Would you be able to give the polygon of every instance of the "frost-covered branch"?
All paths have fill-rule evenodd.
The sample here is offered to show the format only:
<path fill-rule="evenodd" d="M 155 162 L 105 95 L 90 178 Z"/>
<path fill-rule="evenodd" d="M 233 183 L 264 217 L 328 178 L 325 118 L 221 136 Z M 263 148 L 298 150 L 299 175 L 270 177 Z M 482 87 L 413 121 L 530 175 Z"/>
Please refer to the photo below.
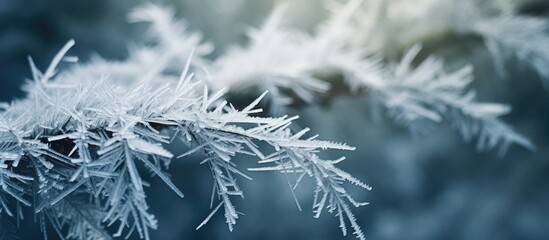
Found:
<path fill-rule="evenodd" d="M 206 86 L 200 92 L 201 84 L 190 74 L 191 60 L 187 62 L 180 77 L 168 71 L 158 71 L 152 76 L 148 74 L 121 76 L 127 65 L 122 63 L 109 66 L 104 75 L 93 69 L 94 63 L 57 73 L 56 68 L 74 42 L 70 41 L 54 59 L 44 74 L 31 64 L 34 79 L 27 83 L 28 98 L 12 102 L 1 115 L 1 156 L 0 175 L 2 212 L 14 217 L 16 205 L 34 206 L 44 232 L 47 228 L 45 222 L 49 221 L 59 235 L 72 239 L 106 239 L 111 237 L 128 236 L 136 232 L 142 238 L 149 239 L 149 229 L 157 228 L 157 221 L 148 209 L 145 187 L 148 185 L 143 177 L 142 168 L 159 177 L 182 198 L 184 194 L 175 186 L 164 171 L 174 155 L 162 146 L 176 137 L 204 152 L 214 180 L 214 192 L 220 199 L 220 206 L 224 206 L 226 220 L 231 230 L 239 215 L 229 197 L 244 195 L 235 179 L 240 176 L 247 177 L 236 165 L 233 159 L 239 154 L 255 155 L 263 162 L 271 155 L 291 153 L 293 158 L 310 177 L 334 183 L 327 189 L 338 201 L 359 238 L 365 238 L 344 201 L 355 202 L 341 185 L 346 181 L 368 189 L 366 185 L 336 167 L 329 161 L 319 159 L 318 152 L 325 149 L 348 150 L 355 149 L 344 144 L 302 138 L 306 130 L 292 135 L 289 126 L 295 118 L 282 117 L 272 118 L 252 116 L 262 111 L 255 107 L 265 94 L 242 110 L 237 110 L 223 99 L 224 91 L 210 92 Z M 273 145 L 273 150 L 266 152 L 255 145 L 261 141 Z M 112 226 L 115 233 L 105 232 Z"/>
<path fill-rule="evenodd" d="M 312 35 L 290 27 L 283 23 L 284 6 L 277 8 L 260 29 L 252 29 L 249 35 L 250 41 L 248 45 L 231 49 L 226 54 L 215 61 L 211 71 L 212 76 L 210 84 L 216 88 L 226 88 L 233 92 L 263 91 L 267 89 L 274 93 L 270 100 L 277 110 L 296 99 L 309 103 L 333 90 L 332 85 L 339 84 L 322 75 L 332 75 L 341 76 L 348 89 L 348 94 L 363 92 L 368 92 L 370 100 L 386 108 L 392 117 L 413 129 L 420 128 L 420 122 L 439 123 L 443 120 L 451 122 L 468 140 L 478 136 L 478 145 L 481 150 L 490 149 L 501 143 L 502 153 L 510 143 L 517 143 L 528 148 L 532 146 L 530 142 L 498 119 L 502 115 L 509 113 L 510 107 L 500 104 L 488 104 L 476 102 L 472 91 L 468 93 L 467 87 L 472 80 L 472 68 L 468 66 L 459 71 L 451 73 L 446 72 L 443 62 L 434 58 L 429 58 L 416 68 L 413 61 L 421 48 L 415 47 L 405 54 L 397 68 L 382 64 L 379 58 L 369 54 L 367 46 L 359 46 L 353 42 L 353 37 L 358 31 L 356 22 L 358 17 L 366 12 L 361 8 L 363 1 L 356 0 L 335 8 L 328 20 L 319 26 Z"/>
<path fill-rule="evenodd" d="M 149 22 L 149 34 L 146 46 L 132 48 L 127 60 L 114 62 L 98 58 L 62 71 L 57 66 L 63 62 L 77 60 L 65 55 L 75 42 L 70 41 L 53 59 L 49 67 L 42 73 L 30 59 L 32 78 L 24 86 L 27 96 L 6 106 L 0 114 L 0 219 L 22 217 L 22 207 L 32 206 L 44 232 L 48 221 L 58 234 L 70 239 L 105 239 L 130 236 L 134 233 L 148 240 L 150 229 L 157 228 L 157 220 L 149 210 L 146 194 L 147 183 L 143 170 L 159 178 L 179 196 L 184 196 L 165 171 L 175 156 L 163 146 L 173 141 L 181 141 L 192 149 L 178 158 L 200 153 L 211 172 L 213 180 L 211 211 L 197 228 L 202 227 L 222 209 L 230 231 L 240 216 L 232 197 L 244 197 L 244 190 L 238 185 L 241 178 L 250 179 L 234 160 L 241 154 L 256 156 L 262 166 L 247 170 L 272 171 L 298 175 L 294 182 L 288 180 L 292 193 L 305 176 L 315 181 L 313 209 L 316 217 L 326 210 L 335 214 L 345 235 L 349 224 L 359 240 L 365 237 L 349 206 L 365 206 L 352 197 L 344 187 L 353 184 L 366 190 L 370 187 L 336 166 L 343 158 L 332 160 L 322 159 L 321 150 L 354 150 L 351 146 L 305 137 L 309 129 L 293 133 L 289 125 L 296 119 L 282 114 L 296 102 L 312 104 L 319 98 L 330 96 L 343 84 L 345 94 L 367 94 L 371 102 L 380 106 L 396 121 L 419 131 L 424 123 L 450 123 L 468 140 L 476 138 L 478 149 L 485 150 L 499 146 L 502 154 L 511 143 L 533 149 L 532 143 L 501 121 L 500 117 L 510 111 L 510 107 L 500 104 L 478 102 L 469 86 L 473 78 L 471 65 L 449 72 L 442 60 L 431 56 L 422 61 L 417 57 L 421 48 L 416 43 L 436 30 L 434 35 L 472 33 L 481 36 L 496 60 L 503 53 L 511 52 L 534 68 L 542 78 L 548 78 L 547 22 L 534 17 L 496 14 L 445 16 L 446 11 L 439 11 L 445 21 L 422 21 L 411 15 L 409 24 L 423 24 L 408 36 L 395 39 L 390 26 L 410 26 L 392 22 L 396 10 L 391 7 L 401 1 L 366 1 L 378 14 L 369 15 L 361 0 L 353 0 L 335 7 L 329 18 L 310 33 L 293 28 L 284 20 L 287 6 L 278 7 L 262 26 L 249 30 L 247 44 L 234 47 L 215 59 L 208 59 L 214 47 L 202 40 L 201 34 L 188 32 L 185 22 L 176 20 L 172 11 L 152 5 L 143 6 L 130 15 L 131 22 Z M 261 98 L 267 98 L 273 117 L 259 117 Z M 228 103 L 235 94 L 250 100 L 236 107 Z M 384 50 L 393 43 L 401 59 L 394 59 Z M 268 149 L 258 147 L 261 142 L 272 147 Z M 364 17 L 371 22 L 362 25 L 360 19 Z M 361 31 L 367 36 L 354 38 Z M 426 7 L 430 12 L 437 7 Z M 191 71 L 197 73 L 198 82 Z"/>
<path fill-rule="evenodd" d="M 364 0 L 365 7 L 356 14 L 354 23 L 348 26 L 360 34 L 356 37 L 348 39 L 354 46 L 367 46 L 374 51 L 393 55 L 416 44 L 437 41 L 450 38 L 474 36 L 480 37 L 490 52 L 497 72 L 501 77 L 506 77 L 505 62 L 512 56 L 531 67 L 535 70 L 546 85 L 549 78 L 548 68 L 549 64 L 549 56 L 547 44 L 549 37 L 549 21 L 543 16 L 528 15 L 520 12 L 520 7 L 532 1 L 489 1 L 471 0 L 448 2 L 421 0 L 412 2 L 403 0 Z M 415 11 L 410 11 L 411 7 Z"/>
<path fill-rule="evenodd" d="M 478 137 L 477 146 L 479 150 L 491 149 L 500 144 L 500 154 L 504 153 L 510 144 L 517 144 L 530 149 L 534 148 L 529 140 L 517 133 L 498 118 L 510 111 L 510 107 L 500 104 L 475 102 L 475 92 L 466 89 L 473 79 L 471 65 L 453 72 L 445 71 L 443 61 L 434 57 L 430 57 L 421 62 L 416 68 L 411 65 L 421 48 L 418 44 L 407 51 L 399 64 L 393 67 L 386 79 L 386 85 L 379 92 L 383 104 L 394 117 L 413 127 L 415 121 L 427 120 L 434 122 L 447 121 L 458 130 L 467 141 L 471 141 L 474 137 Z"/>

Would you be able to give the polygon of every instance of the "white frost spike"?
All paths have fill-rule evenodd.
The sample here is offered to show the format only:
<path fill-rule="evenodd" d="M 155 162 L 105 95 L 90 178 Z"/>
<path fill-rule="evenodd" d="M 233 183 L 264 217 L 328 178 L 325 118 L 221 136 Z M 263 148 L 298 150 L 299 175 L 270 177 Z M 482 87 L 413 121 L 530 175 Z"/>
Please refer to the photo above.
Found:
<path fill-rule="evenodd" d="M 157 144 L 153 144 L 149 142 L 139 139 L 130 139 L 132 140 L 128 140 L 128 144 L 131 150 L 160 156 L 167 158 L 172 158 L 173 154 L 163 148 L 161 145 Z"/>
<path fill-rule="evenodd" d="M 74 46 L 75 42 L 72 38 L 64 46 L 55 56 L 45 72 L 43 77 L 41 80 L 42 83 L 46 83 L 54 74 L 54 72 L 58 65 L 72 46 Z"/>
<path fill-rule="evenodd" d="M 204 222 L 201 222 L 199 226 L 197 226 L 195 230 L 198 230 L 199 229 L 207 223 L 220 208 L 220 207 L 224 205 L 223 204 L 222 202 L 218 204 L 216 208 L 212 210 L 210 214 L 202 221 Z"/>
<path fill-rule="evenodd" d="M 181 87 L 187 84 L 183 84 L 186 82 L 192 78 L 192 75 L 189 79 L 188 75 L 191 62 L 192 58 L 194 54 L 195 49 L 193 48 L 190 53 L 186 63 L 184 67 L 184 69 L 181 75 L 180 76 L 179 81 L 177 85 L 176 90 L 178 92 L 182 90 Z"/>

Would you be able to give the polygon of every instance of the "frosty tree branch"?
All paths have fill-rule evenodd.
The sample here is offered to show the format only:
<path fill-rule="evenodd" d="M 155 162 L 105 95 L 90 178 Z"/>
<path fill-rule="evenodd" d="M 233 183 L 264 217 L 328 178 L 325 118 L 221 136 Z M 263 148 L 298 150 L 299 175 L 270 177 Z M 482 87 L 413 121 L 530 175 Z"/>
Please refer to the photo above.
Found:
<path fill-rule="evenodd" d="M 367 47 L 356 46 L 351 41 L 355 32 L 359 32 L 354 23 L 356 13 L 362 13 L 360 8 L 362 1 L 356 0 L 336 9 L 326 22 L 317 28 L 316 34 L 311 35 L 286 26 L 282 22 L 285 7 L 280 7 L 272 14 L 261 28 L 252 30 L 250 34 L 250 42 L 248 46 L 234 48 L 214 62 L 210 86 L 229 88 L 234 92 L 247 92 L 250 88 L 259 91 L 266 89 L 274 93 L 270 100 L 274 109 L 280 109 L 292 102 L 294 97 L 305 103 L 311 103 L 317 98 L 331 91 L 331 82 L 318 76 L 323 73 L 341 76 L 349 89 L 348 94 L 368 90 L 371 101 L 387 109 L 391 116 L 413 129 L 420 128 L 420 122 L 440 123 L 444 120 L 449 121 L 469 140 L 479 136 L 477 147 L 481 150 L 491 149 L 500 143 L 502 154 L 510 143 L 516 143 L 527 148 L 533 148 L 531 142 L 497 119 L 509 111 L 510 107 L 500 104 L 476 103 L 473 91 L 468 92 L 467 87 L 473 79 L 471 66 L 466 66 L 462 70 L 451 73 L 446 72 L 442 61 L 432 57 L 424 61 L 415 69 L 413 61 L 421 48 L 416 46 L 406 53 L 395 69 L 391 64 L 383 66 L 377 58 L 369 55 Z"/>
<path fill-rule="evenodd" d="M 149 211 L 142 176 L 136 165 L 141 164 L 154 175 L 158 176 L 179 195 L 184 196 L 164 173 L 161 166 L 168 165 L 173 155 L 161 146 L 176 137 L 188 144 L 205 150 L 206 158 L 203 162 L 210 166 L 214 179 L 214 190 L 224 208 L 228 225 L 231 230 L 238 216 L 230 197 L 243 195 L 235 180 L 237 176 L 248 177 L 237 168 L 233 159 L 238 154 L 256 155 L 264 163 L 273 163 L 276 167 L 261 169 L 291 173 L 301 173 L 317 179 L 318 188 L 338 201 L 330 204 L 314 205 L 319 213 L 325 208 L 339 208 L 337 214 L 347 216 L 358 238 L 365 238 L 347 205 L 347 201 L 361 207 L 341 186 L 346 181 L 369 190 L 368 186 L 338 168 L 330 160 L 323 160 L 316 154 L 323 149 L 354 150 L 348 145 L 317 140 L 313 138 L 301 139 L 307 130 L 292 134 L 288 127 L 295 118 L 282 117 L 272 118 L 253 117 L 262 110 L 257 108 L 260 98 L 241 110 L 237 110 L 222 99 L 223 91 L 212 93 L 205 87 L 200 95 L 195 89 L 200 85 L 189 72 L 189 60 L 181 77 L 160 73 L 151 78 L 147 76 L 123 83 L 104 78 L 96 83 L 97 72 L 86 73 L 87 66 L 55 74 L 55 68 L 73 43 L 71 40 L 54 59 L 48 70 L 43 74 L 33 66 L 33 79 L 27 86 L 29 97 L 11 104 L 2 114 L 2 140 L 0 178 L 2 211 L 11 216 L 20 216 L 19 205 L 33 205 L 42 222 L 42 230 L 46 230 L 45 219 L 49 221 L 58 233 L 67 237 L 91 239 L 117 237 L 137 232 L 140 237 L 148 239 L 149 228 L 156 229 L 157 221 Z M 256 146 L 256 141 L 263 141 L 273 145 L 274 151 L 268 154 Z M 116 233 L 106 233 L 105 226 L 118 225 Z M 34 202 L 28 200 L 32 195 Z M 68 231 L 63 234 L 66 225 Z"/>
<path fill-rule="evenodd" d="M 192 149 L 178 158 L 201 153 L 212 174 L 213 182 L 211 212 L 197 228 L 202 227 L 222 209 L 230 231 L 240 216 L 231 199 L 245 195 L 238 182 L 242 178 L 250 179 L 234 160 L 241 154 L 256 156 L 262 165 L 249 171 L 272 171 L 298 175 L 295 182 L 289 182 L 292 192 L 304 177 L 311 177 L 315 182 L 313 210 L 317 218 L 326 210 L 337 215 L 344 235 L 349 224 L 359 240 L 365 237 L 349 206 L 367 205 L 355 200 L 345 188 L 349 183 L 368 190 L 369 186 L 334 165 L 343 159 L 323 160 L 321 150 L 355 150 L 344 144 L 318 140 L 316 136 L 305 138 L 308 128 L 294 134 L 289 126 L 297 118 L 283 115 L 295 101 L 313 105 L 318 98 L 338 92 L 338 80 L 344 84 L 344 94 L 367 94 L 371 102 L 383 108 L 396 121 L 419 131 L 423 123 L 449 122 L 468 140 L 476 138 L 479 151 L 499 147 L 502 154 L 511 143 L 532 149 L 533 144 L 499 119 L 511 109 L 503 104 L 476 102 L 475 93 L 467 88 L 473 79 L 472 65 L 448 72 L 442 60 L 432 56 L 419 62 L 420 44 L 408 44 L 410 39 L 422 39 L 424 32 L 419 31 L 399 44 L 408 49 L 398 61 L 385 56 L 380 40 L 391 38 L 393 34 L 373 27 L 378 23 L 387 26 L 393 24 L 388 7 L 399 0 L 378 5 L 383 11 L 371 18 L 367 26 L 361 25 L 360 19 L 368 15 L 361 0 L 352 0 L 335 9 L 327 20 L 310 33 L 293 28 L 283 21 L 286 6 L 278 7 L 260 28 L 248 30 L 248 45 L 234 47 L 216 59 L 207 59 L 214 46 L 203 41 L 200 34 L 188 32 L 185 22 L 175 20 L 173 12 L 153 5 L 142 6 L 130 15 L 131 22 L 150 22 L 148 45 L 131 50 L 130 55 L 125 61 L 113 62 L 98 58 L 60 72 L 58 64 L 75 59 L 65 56 L 75 42 L 69 41 L 53 59 L 46 71 L 41 72 L 30 59 L 32 78 L 24 87 L 28 97 L 8 104 L 0 115 L 0 221 L 8 217 L 22 218 L 22 207 L 33 207 L 45 233 L 48 221 L 58 234 L 70 239 L 106 239 L 136 234 L 148 240 L 150 229 L 157 228 L 157 221 L 148 208 L 145 179 L 139 169 L 143 168 L 161 179 L 179 196 L 183 194 L 164 171 L 174 156 L 162 146 L 173 141 L 180 141 Z M 545 51 L 547 22 L 536 18 L 513 15 L 481 16 L 463 26 L 449 20 L 440 25 L 441 32 L 471 33 L 480 35 L 494 56 L 499 71 L 504 72 L 498 56 L 509 51 L 533 67 L 543 79 L 548 78 L 549 53 Z M 262 98 L 266 98 L 275 117 L 258 117 Z M 247 99 L 242 107 L 234 107 L 226 93 L 242 96 Z M 362 30 L 372 35 L 358 41 L 352 37 Z M 268 143 L 272 149 L 258 148 L 258 142 Z M 335 80 L 324 76 L 342 76 Z"/>

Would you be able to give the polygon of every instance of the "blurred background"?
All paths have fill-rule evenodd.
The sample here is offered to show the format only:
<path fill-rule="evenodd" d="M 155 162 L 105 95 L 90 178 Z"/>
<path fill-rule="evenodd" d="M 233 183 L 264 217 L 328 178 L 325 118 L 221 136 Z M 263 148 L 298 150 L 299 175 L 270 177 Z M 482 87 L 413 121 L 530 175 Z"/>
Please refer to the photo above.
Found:
<path fill-rule="evenodd" d="M 367 98 L 341 97 L 325 106 L 311 106 L 292 113 L 301 115 L 298 125 L 309 127 L 323 138 L 347 143 L 357 147 L 357 151 L 344 153 L 348 159 L 340 167 L 373 186 L 373 190 L 367 193 L 359 189 L 354 193 L 357 199 L 370 202 L 370 206 L 356 209 L 357 218 L 367 237 L 375 240 L 494 239 L 502 240 L 521 239 L 549 239 L 549 89 L 544 89 L 536 74 L 516 61 L 509 61 L 510 77 L 505 80 L 498 79 L 487 51 L 479 42 L 446 40 L 436 46 L 436 54 L 445 58 L 449 65 L 459 65 L 469 61 L 475 65 L 475 81 L 472 87 L 476 89 L 481 100 L 508 103 L 514 110 L 504 120 L 533 141 L 538 150 L 532 152 L 513 145 L 502 159 L 493 152 L 477 153 L 473 143 L 464 143 L 458 133 L 447 126 L 436 128 L 426 134 L 416 135 L 387 119 L 373 117 L 366 104 Z M 148 194 L 151 210 L 159 221 L 159 228 L 150 235 L 155 239 L 343 239 L 337 219 L 328 213 L 315 220 L 309 208 L 312 202 L 312 182 L 303 182 L 296 192 L 304 211 L 298 211 L 283 174 L 250 172 L 253 181 L 241 180 L 246 198 L 235 203 L 242 214 L 233 233 L 229 232 L 222 215 L 217 213 L 205 227 L 195 232 L 196 226 L 208 215 L 212 181 L 209 169 L 198 164 L 201 159 L 174 160 L 169 172 L 186 197 L 181 199 L 157 179 L 152 179 Z M 78 43 L 70 52 L 84 62 L 95 54 L 113 60 L 123 60 L 128 54 L 128 46 L 139 44 L 144 34 L 144 25 L 127 23 L 127 13 L 134 7 L 147 1 L 117 0 L 0 0 L 0 100 L 4 102 L 23 97 L 21 86 L 31 75 L 26 56 L 32 56 L 40 69 L 45 69 L 56 52 L 72 37 Z M 186 19 L 192 29 L 204 33 L 206 39 L 217 45 L 213 58 L 233 44 L 243 44 L 247 41 L 244 33 L 249 26 L 258 26 L 275 4 L 275 0 L 166 0 L 153 2 L 175 7 L 178 17 Z M 328 12 L 318 0 L 292 1 L 289 17 L 294 25 L 307 30 L 323 19 Z M 18 231 L 21 239 L 40 239 L 42 235 L 30 212 Z M 523 14 L 548 15 L 549 1 L 530 1 L 519 10 Z M 243 157 L 235 162 L 243 168 L 254 166 L 255 160 Z M 341 152 L 334 152 L 334 157 L 340 156 Z"/>

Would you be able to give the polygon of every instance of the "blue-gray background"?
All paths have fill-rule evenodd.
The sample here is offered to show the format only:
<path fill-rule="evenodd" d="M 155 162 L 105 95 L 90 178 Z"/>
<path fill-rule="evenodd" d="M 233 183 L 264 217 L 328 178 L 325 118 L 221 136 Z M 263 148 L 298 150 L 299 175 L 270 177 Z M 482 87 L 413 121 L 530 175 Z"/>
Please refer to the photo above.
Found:
<path fill-rule="evenodd" d="M 549 239 L 549 90 L 543 88 L 537 76 L 518 62 L 509 62 L 510 78 L 502 81 L 495 76 L 486 50 L 479 44 L 457 46 L 453 43 L 446 46 L 441 54 L 474 63 L 476 79 L 473 87 L 477 89 L 482 100 L 510 103 L 514 111 L 503 119 L 519 131 L 532 139 L 538 148 L 534 153 L 513 145 L 504 158 L 498 158 L 494 152 L 476 153 L 473 144 L 464 143 L 456 132 L 444 126 L 424 135 L 413 136 L 405 129 L 387 119 L 373 120 L 363 98 L 340 98 L 328 106 L 306 108 L 297 113 L 302 117 L 298 124 L 310 127 L 324 139 L 346 142 L 357 147 L 357 151 L 345 153 L 349 159 L 340 166 L 374 187 L 372 192 L 356 190 L 355 196 L 361 200 L 370 201 L 371 205 L 356 210 L 357 218 L 369 239 L 415 239 L 419 240 L 442 239 Z M 277 173 L 250 173 L 254 181 L 241 180 L 247 198 L 236 202 L 238 209 L 245 214 L 239 220 L 233 233 L 229 232 L 221 214 L 217 214 L 208 225 L 195 232 L 195 228 L 208 214 L 212 180 L 207 167 L 198 165 L 198 159 L 175 160 L 169 172 L 187 197 L 180 199 L 157 179 L 153 179 L 148 194 L 152 211 L 159 221 L 159 229 L 151 233 L 154 239 L 342 239 L 337 220 L 329 213 L 315 220 L 309 210 L 312 200 L 311 182 L 304 182 L 296 193 L 304 209 L 303 213 L 297 210 L 284 178 Z M 74 38 L 78 44 L 70 51 L 84 61 L 94 54 L 113 60 L 126 58 L 128 43 L 140 43 L 144 27 L 127 23 L 126 15 L 131 8 L 143 1 L 73 0 L 0 0 L 0 101 L 8 101 L 25 95 L 19 90 L 25 78 L 31 76 L 26 57 L 31 55 L 40 69 L 44 69 L 52 57 L 68 39 Z M 248 25 L 258 25 L 272 6 L 271 0 L 214 0 L 208 1 L 192 0 L 163 3 L 176 7 L 178 16 L 188 20 L 191 27 L 201 31 L 218 46 L 217 55 L 228 45 L 245 41 L 241 31 Z M 297 3 L 296 17 L 305 28 L 319 19 L 325 11 L 316 1 L 308 0 Z M 41 235 L 30 214 L 19 229 L 20 239 L 39 239 Z M 529 14 L 543 14 L 547 12 L 547 2 L 524 9 Z M 242 159 L 236 161 L 241 167 L 254 166 L 254 159 Z"/>

